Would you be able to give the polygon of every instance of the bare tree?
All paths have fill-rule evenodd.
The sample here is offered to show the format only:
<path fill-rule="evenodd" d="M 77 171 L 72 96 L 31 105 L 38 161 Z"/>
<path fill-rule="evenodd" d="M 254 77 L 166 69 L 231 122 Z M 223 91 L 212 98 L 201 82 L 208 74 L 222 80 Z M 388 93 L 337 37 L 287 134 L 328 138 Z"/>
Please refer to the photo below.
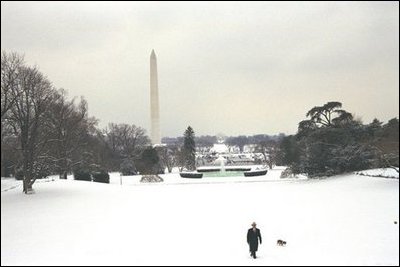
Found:
<path fill-rule="evenodd" d="M 5 167 L 4 154 L 6 145 L 5 139 L 9 139 L 8 137 L 12 136 L 11 128 L 8 122 L 7 116 L 11 108 L 15 102 L 19 94 L 18 85 L 18 77 L 20 70 L 24 63 L 24 57 L 14 52 L 8 53 L 2 50 L 1 59 L 1 175 L 4 176 L 5 174 Z"/>
<path fill-rule="evenodd" d="M 393 169 L 399 172 L 399 121 L 397 118 L 393 118 L 381 127 L 382 122 L 375 120 L 369 125 L 369 129 L 372 130 L 372 139 L 368 140 L 368 144 L 374 149 L 377 157 L 378 163 L 380 167 L 388 167 Z"/>
<path fill-rule="evenodd" d="M 82 150 L 87 142 L 87 136 L 89 132 L 93 131 L 96 121 L 88 117 L 87 101 L 82 97 L 79 103 L 75 103 L 75 98 L 71 100 L 67 100 L 66 91 L 62 89 L 54 93 L 54 100 L 51 104 L 47 112 L 46 117 L 48 117 L 47 124 L 47 130 L 49 131 L 51 136 L 49 141 L 50 145 L 50 150 L 49 157 L 60 175 L 60 178 L 65 179 L 67 178 L 67 173 L 72 170 L 73 167 L 81 162 L 80 158 L 74 156 L 78 150 Z"/>
<path fill-rule="evenodd" d="M 180 172 L 182 172 L 184 170 L 186 163 L 186 158 L 185 154 L 186 154 L 183 148 L 182 147 L 175 150 L 174 156 L 175 158 L 175 162 L 178 167 Z"/>
<path fill-rule="evenodd" d="M 117 161 L 116 165 L 119 167 L 123 160 L 128 158 L 134 161 L 139 157 L 144 148 L 150 144 L 150 141 L 144 129 L 135 125 L 121 124 L 110 123 L 105 131 L 106 141 L 114 157 L 117 157 Z"/>
<path fill-rule="evenodd" d="M 269 169 L 272 169 L 275 164 L 276 164 L 276 160 L 277 156 L 278 146 L 277 142 L 273 140 L 268 140 L 270 141 L 262 141 L 257 144 L 256 148 L 256 152 L 258 152 L 262 154 L 264 158 L 264 162 L 268 165 Z"/>
<path fill-rule="evenodd" d="M 32 190 L 32 185 L 38 177 L 34 174 L 37 163 L 41 158 L 41 150 L 44 146 L 46 141 L 43 137 L 41 130 L 45 116 L 44 115 L 52 99 L 54 89 L 48 79 L 35 67 L 20 66 L 19 70 L 16 88 L 16 97 L 12 106 L 9 111 L 8 121 L 12 127 L 15 135 L 18 137 L 22 158 L 23 182 L 23 192 L 27 193 Z"/>
<path fill-rule="evenodd" d="M 177 154 L 178 146 L 170 145 L 171 146 L 158 147 L 156 148 L 162 165 L 167 168 L 168 172 L 170 173 L 172 172 L 172 168 L 176 166 L 177 162 Z"/>
<path fill-rule="evenodd" d="M 2 124 L 4 118 L 15 102 L 20 92 L 18 89 L 18 85 L 19 73 L 21 68 L 24 64 L 24 57 L 14 52 L 8 53 L 2 50 L 1 59 L 1 116 Z"/>

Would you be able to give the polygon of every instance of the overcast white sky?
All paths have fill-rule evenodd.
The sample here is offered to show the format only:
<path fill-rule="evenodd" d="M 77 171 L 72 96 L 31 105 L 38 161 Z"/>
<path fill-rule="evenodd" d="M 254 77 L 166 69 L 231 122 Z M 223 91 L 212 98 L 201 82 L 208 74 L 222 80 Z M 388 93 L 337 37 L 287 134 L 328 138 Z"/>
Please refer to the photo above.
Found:
<path fill-rule="evenodd" d="M 1 1 L 1 50 L 23 52 L 28 64 L 36 64 L 49 78 L 55 86 L 67 89 L 70 96 L 84 96 L 88 101 L 90 114 L 98 118 L 102 127 L 111 122 L 132 123 L 149 129 L 150 122 L 149 101 L 149 59 L 151 50 L 155 49 L 158 60 L 161 128 L 162 136 L 179 136 L 189 124 L 193 127 L 197 135 L 223 133 L 228 135 L 296 133 L 298 121 L 305 119 L 306 112 L 313 107 L 331 101 L 341 101 L 345 109 L 368 123 L 375 117 L 384 121 L 399 116 L 399 2 L 322 3 L 306 2 L 277 3 L 271 2 L 201 2 L 197 3 L 159 2 L 81 2 L 77 3 L 59 2 L 5 2 Z"/>

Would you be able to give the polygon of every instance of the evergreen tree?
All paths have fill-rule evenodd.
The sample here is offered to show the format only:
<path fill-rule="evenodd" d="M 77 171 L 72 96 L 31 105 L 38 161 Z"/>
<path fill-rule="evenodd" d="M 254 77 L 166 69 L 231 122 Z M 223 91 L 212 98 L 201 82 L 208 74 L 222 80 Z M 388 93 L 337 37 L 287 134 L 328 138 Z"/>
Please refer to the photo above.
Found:
<path fill-rule="evenodd" d="M 137 170 L 141 173 L 139 174 L 150 175 L 155 175 L 158 173 L 159 167 L 159 157 L 156 149 L 152 147 L 147 147 L 142 153 L 140 158 L 137 163 Z"/>
<path fill-rule="evenodd" d="M 184 142 L 183 146 L 184 166 L 187 170 L 195 170 L 195 134 L 191 126 L 188 126 L 184 133 Z"/>
<path fill-rule="evenodd" d="M 280 160 L 281 160 L 280 164 L 285 165 L 289 165 L 294 163 L 298 163 L 300 154 L 299 149 L 299 145 L 297 141 L 295 136 L 291 135 L 283 138 L 280 143 Z"/>
<path fill-rule="evenodd" d="M 324 105 L 312 108 L 306 115 L 311 119 L 300 121 L 298 131 L 295 137 L 292 144 L 290 139 L 283 140 L 281 144 L 284 154 L 284 158 L 290 165 L 293 173 L 305 173 L 310 177 L 328 176 L 346 172 L 370 168 L 374 159 L 374 149 L 370 146 L 366 140 L 380 131 L 380 122 L 376 120 L 370 125 L 366 127 L 361 122 L 354 120 L 352 114 L 342 109 L 342 104 L 339 102 L 329 102 Z"/>

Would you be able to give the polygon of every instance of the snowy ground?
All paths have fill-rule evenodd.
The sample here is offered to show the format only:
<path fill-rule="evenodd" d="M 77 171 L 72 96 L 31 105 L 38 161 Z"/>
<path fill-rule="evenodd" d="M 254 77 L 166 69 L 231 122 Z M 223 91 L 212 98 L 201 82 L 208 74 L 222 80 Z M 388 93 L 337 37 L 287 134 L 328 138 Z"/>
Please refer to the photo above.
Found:
<path fill-rule="evenodd" d="M 1 180 L 1 265 L 4 265 L 148 265 L 399 265 L 399 227 L 393 222 L 399 219 L 399 180 L 377 178 L 352 174 L 333 177 L 323 180 L 277 179 L 279 171 L 275 171 L 246 183 L 250 177 L 215 180 L 200 183 L 191 179 L 181 179 L 175 174 L 164 175 L 165 183 L 139 186 L 130 178 L 123 180 L 123 186 L 119 186 L 119 174 L 112 174 L 112 185 L 80 181 L 49 179 L 34 184 L 36 194 L 24 195 L 16 182 L 11 180 Z M 250 259 L 245 238 L 246 232 L 253 220 L 257 222 L 263 237 L 263 243 L 259 248 L 258 259 Z M 287 247 L 276 247 L 276 239 L 287 240 Z"/>

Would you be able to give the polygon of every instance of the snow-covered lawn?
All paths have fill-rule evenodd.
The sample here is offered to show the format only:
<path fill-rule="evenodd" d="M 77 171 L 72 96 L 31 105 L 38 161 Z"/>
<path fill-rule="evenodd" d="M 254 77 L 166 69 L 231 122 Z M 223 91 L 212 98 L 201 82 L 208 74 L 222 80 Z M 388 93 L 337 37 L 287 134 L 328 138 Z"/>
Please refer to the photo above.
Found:
<path fill-rule="evenodd" d="M 399 219 L 399 180 L 376 178 L 351 174 L 319 180 L 274 179 L 268 175 L 248 183 L 245 177 L 228 179 L 193 184 L 172 174 L 164 175 L 165 183 L 139 186 L 134 182 L 126 180 L 120 187 L 117 174 L 112 174 L 112 185 L 70 180 L 59 180 L 35 183 L 36 195 L 23 195 L 19 187 L 5 191 L 1 182 L 1 265 L 23 264 L 40 265 L 254 265 L 399 265 L 399 226 L 393 222 Z M 250 257 L 245 239 L 247 230 L 253 221 L 257 222 L 263 238 L 263 243 L 259 248 L 257 260 Z M 276 247 L 277 238 L 287 241 L 287 247 Z"/>

